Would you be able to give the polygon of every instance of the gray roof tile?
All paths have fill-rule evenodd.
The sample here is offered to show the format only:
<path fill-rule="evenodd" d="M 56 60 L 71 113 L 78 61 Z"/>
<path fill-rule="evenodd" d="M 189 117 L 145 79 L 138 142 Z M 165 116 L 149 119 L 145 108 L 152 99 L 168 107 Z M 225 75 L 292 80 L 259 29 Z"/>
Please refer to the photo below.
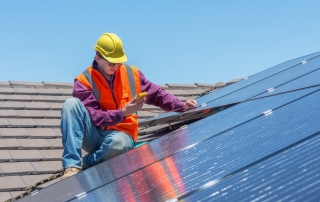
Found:
<path fill-rule="evenodd" d="M 70 95 L 71 97 L 72 93 L 72 89 L 71 88 L 69 89 L 59 89 L 59 90 L 62 94 L 63 95 Z"/>
<path fill-rule="evenodd" d="M 10 117 L 12 117 L 10 118 L 15 117 L 19 115 L 14 111 L 16 110 L 11 109 L 8 109 L 4 110 L 0 110 L 0 117 L 6 118 Z"/>
<path fill-rule="evenodd" d="M 53 129 L 57 135 L 61 137 L 62 136 L 61 131 L 61 129 L 60 128 L 57 128 Z"/>
<path fill-rule="evenodd" d="M 41 102 L 26 102 L 24 103 L 27 109 L 46 109 L 46 110 L 50 109 L 50 107 L 47 103 Z"/>
<path fill-rule="evenodd" d="M 73 97 L 71 95 L 69 96 L 55 96 L 55 100 L 61 102 L 63 102 L 69 98 Z"/>
<path fill-rule="evenodd" d="M 156 115 L 157 114 L 159 113 L 154 113 L 147 111 L 138 111 L 138 116 L 141 117 L 152 117 Z"/>
<path fill-rule="evenodd" d="M 3 126 L 1 127 L 9 125 L 9 121 L 8 123 L 7 119 L 3 118 L 0 118 L 0 126 Z"/>
<path fill-rule="evenodd" d="M 61 161 L 47 161 L 43 162 L 31 162 L 32 165 L 38 173 L 45 172 L 55 172 L 61 169 L 62 169 L 62 165 Z"/>
<path fill-rule="evenodd" d="M 12 88 L 0 88 L 0 94 L 15 94 L 16 93 L 14 89 Z"/>
<path fill-rule="evenodd" d="M 30 136 L 35 137 L 47 137 L 45 138 L 52 137 L 57 137 L 60 135 L 56 134 L 56 133 L 54 129 L 50 128 L 27 128 L 26 130 L 29 135 L 30 133 Z"/>
<path fill-rule="evenodd" d="M 180 89 L 170 89 L 166 90 L 166 91 L 177 96 L 184 95 L 191 95 L 188 91 Z"/>
<path fill-rule="evenodd" d="M 8 100 L 8 97 L 6 95 L 2 94 L 0 94 L 0 101 L 4 101 Z"/>
<path fill-rule="evenodd" d="M 17 139 L 1 139 L 0 144 L 0 149 L 4 149 L 17 148 L 21 148 L 21 145 Z"/>
<path fill-rule="evenodd" d="M 213 84 L 209 84 L 199 83 L 195 83 L 195 85 L 197 85 L 199 87 L 207 89 L 213 88 L 216 86 Z"/>
<path fill-rule="evenodd" d="M 67 83 L 53 82 L 43 81 L 43 84 L 47 87 L 63 88 L 70 88 L 70 90 L 73 86 L 73 83 Z"/>
<path fill-rule="evenodd" d="M 32 87 L 34 88 L 36 86 L 43 86 L 43 83 L 33 82 L 16 81 L 14 81 L 10 80 L 9 82 L 11 85 L 11 86 L 28 87 Z"/>
<path fill-rule="evenodd" d="M 37 89 L 40 95 L 60 95 L 63 93 L 58 89 Z"/>
<path fill-rule="evenodd" d="M 27 191 L 10 191 L 10 193 L 12 197 L 16 197 L 20 195 L 22 198 L 23 194 Z"/>
<path fill-rule="evenodd" d="M 27 119 L 23 118 L 25 119 L 15 118 L 8 118 L 7 121 L 9 122 L 10 126 L 15 127 L 33 127 L 37 125 L 35 121 L 32 119 Z"/>
<path fill-rule="evenodd" d="M 29 96 L 33 99 L 31 100 L 38 101 L 44 101 L 42 102 L 51 101 L 49 102 L 54 101 L 56 100 L 56 97 L 51 95 L 31 95 Z"/>
<path fill-rule="evenodd" d="M 0 81 L 0 87 L 10 87 L 10 83 L 8 82 L 4 82 Z"/>
<path fill-rule="evenodd" d="M 37 186 L 37 189 L 42 189 L 49 186 L 58 182 L 60 182 L 60 178 L 58 178 L 53 180 L 43 183 L 45 184 L 39 184 L 41 185 Z"/>
<path fill-rule="evenodd" d="M 49 142 L 45 139 L 17 139 L 17 140 L 20 144 L 23 147 L 21 148 L 31 149 L 48 148 L 52 147 L 51 146 Z"/>
<path fill-rule="evenodd" d="M 173 88 L 178 89 L 176 88 L 181 89 L 186 89 L 195 88 L 199 88 L 197 87 L 199 86 L 195 85 L 190 84 L 192 85 L 188 84 L 167 84 L 169 83 L 165 84 L 170 87 L 169 88 L 175 89 Z"/>
<path fill-rule="evenodd" d="M 39 151 L 45 159 L 61 159 L 62 157 L 63 150 L 61 149 L 56 149 L 52 150 L 39 150 Z"/>
<path fill-rule="evenodd" d="M 9 152 L 13 160 L 17 160 L 34 159 L 42 159 L 43 157 L 38 150 L 9 150 Z"/>
<path fill-rule="evenodd" d="M 21 118 L 29 118 L 27 117 L 34 118 L 40 118 L 45 116 L 38 110 L 15 110 L 16 114 L 19 114 L 17 115 Z"/>
<path fill-rule="evenodd" d="M 39 91 L 37 89 L 33 88 L 13 88 L 16 94 L 26 94 L 30 95 L 39 94 Z"/>
<path fill-rule="evenodd" d="M 21 136 L 25 137 L 30 136 L 26 129 L 24 128 L 0 128 L 0 136 L 11 137 L 11 138 L 13 137 L 17 137 Z"/>
<path fill-rule="evenodd" d="M 59 139 L 55 138 L 57 139 L 47 139 L 48 143 L 53 147 L 57 148 L 58 147 L 62 147 L 62 139 L 58 138 Z"/>
<path fill-rule="evenodd" d="M 6 95 L 10 101 L 32 101 L 32 98 L 28 95 Z"/>
<path fill-rule="evenodd" d="M 0 162 L 1 162 L 5 160 L 11 160 L 12 158 L 7 150 L 0 150 Z"/>
<path fill-rule="evenodd" d="M 37 126 L 46 127 L 60 127 L 60 121 L 61 123 L 60 119 L 33 119 L 37 124 Z"/>
<path fill-rule="evenodd" d="M 22 109 L 26 108 L 26 105 L 22 102 L 18 102 L 4 101 L 0 101 L 0 108 L 3 109 Z"/>
<path fill-rule="evenodd" d="M 4 177 L 0 177 L 0 190 L 17 189 L 21 189 L 25 187 L 25 185 L 21 177 L 19 176 L 2 176 Z"/>
<path fill-rule="evenodd" d="M 64 103 L 47 103 L 47 105 L 48 105 L 50 109 L 55 110 L 61 110 Z"/>
<path fill-rule="evenodd" d="M 61 117 L 61 111 L 59 110 L 41 110 L 43 111 L 39 111 L 43 114 L 43 117 L 48 118 L 55 118 L 60 119 Z"/>
<path fill-rule="evenodd" d="M 16 174 L 21 173 L 19 174 L 26 173 L 31 173 L 35 171 L 35 170 L 32 165 L 28 162 L 12 162 L 8 163 L 0 163 L 0 169 L 3 175 L 4 174 Z"/>
<path fill-rule="evenodd" d="M 191 95 L 199 95 L 205 91 L 204 89 L 186 89 L 188 90 L 184 90 L 186 91 Z"/>
<path fill-rule="evenodd" d="M 45 179 L 47 179 L 51 176 L 53 175 L 51 174 L 43 174 L 41 175 L 29 175 L 21 176 L 21 177 L 24 182 L 26 186 L 30 186 L 42 181 Z"/>
<path fill-rule="evenodd" d="M 9 193 L 11 192 L 0 192 L 0 201 L 6 201 L 12 198 L 11 194 Z M 0 182 L 1 184 L 1 180 L 0 178 Z M 0 188 L 1 190 L 1 186 L 0 184 Z"/>

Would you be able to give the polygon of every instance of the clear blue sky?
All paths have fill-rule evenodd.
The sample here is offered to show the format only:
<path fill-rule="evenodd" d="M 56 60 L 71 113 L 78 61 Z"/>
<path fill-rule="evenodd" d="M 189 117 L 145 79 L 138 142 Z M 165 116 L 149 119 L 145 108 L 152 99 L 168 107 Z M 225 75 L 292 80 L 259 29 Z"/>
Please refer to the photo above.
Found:
<path fill-rule="evenodd" d="M 230 1 L 205 0 L 201 1 L 175 0 L 147 1 L 123 1 L 91 0 L 93 1 L 59 0 L 52 1 L 34 0 L 26 1 L 19 0 L 15 1 L 0 1 L 0 56 L 1 68 L 0 81 L 22 81 L 39 82 L 46 81 L 71 83 L 75 77 L 91 64 L 94 56 L 93 46 L 100 35 L 105 32 L 114 32 L 122 39 L 128 58 L 127 63 L 138 67 L 148 79 L 158 84 L 173 83 L 180 84 L 209 83 L 226 82 L 235 78 L 241 78 L 251 75 L 288 60 L 312 53 L 320 51 L 320 0 L 295 1 L 289 0 L 280 0 L 258 1 L 254 0 Z"/>

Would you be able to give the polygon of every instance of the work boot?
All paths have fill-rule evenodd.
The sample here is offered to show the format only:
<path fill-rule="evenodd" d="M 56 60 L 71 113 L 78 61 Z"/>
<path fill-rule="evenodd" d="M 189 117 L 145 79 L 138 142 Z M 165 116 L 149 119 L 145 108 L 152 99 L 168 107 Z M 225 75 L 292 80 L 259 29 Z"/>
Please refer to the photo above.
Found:
<path fill-rule="evenodd" d="M 64 174 L 61 178 L 61 180 L 63 180 L 76 174 L 82 171 L 83 170 L 75 167 L 68 167 L 70 168 L 66 168 L 64 171 Z"/>

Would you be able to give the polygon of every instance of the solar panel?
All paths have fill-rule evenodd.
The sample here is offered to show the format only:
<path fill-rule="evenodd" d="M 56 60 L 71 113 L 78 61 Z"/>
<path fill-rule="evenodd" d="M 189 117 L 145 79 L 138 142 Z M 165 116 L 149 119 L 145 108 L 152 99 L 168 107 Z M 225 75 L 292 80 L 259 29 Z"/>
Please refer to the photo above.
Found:
<path fill-rule="evenodd" d="M 277 87 L 296 79 L 306 74 L 310 73 L 319 69 L 320 65 L 319 66 L 320 61 L 319 52 L 305 57 L 286 62 L 252 76 L 249 79 L 240 81 L 234 84 L 218 90 L 204 96 L 196 99 L 199 105 L 200 105 L 199 110 L 208 109 L 212 109 L 216 107 L 225 106 L 230 106 L 232 105 L 262 94 L 269 89 Z M 176 112 L 164 113 L 154 117 L 139 122 L 139 126 L 151 125 L 155 125 L 159 123 L 171 122 L 183 120 L 189 115 L 189 113 L 195 110 L 191 110 L 190 112 L 182 113 L 181 114 Z M 218 108 L 211 111 L 220 111 Z M 306 87 L 306 85 L 302 84 L 303 87 Z"/>
<path fill-rule="evenodd" d="M 78 201 L 79 199 L 83 201 L 126 201 L 130 200 L 137 201 L 164 201 L 180 199 L 190 197 L 198 191 L 205 191 L 205 188 L 214 186 L 227 179 L 232 179 L 235 174 L 250 168 L 255 165 L 261 162 L 265 162 L 263 170 L 268 166 L 273 166 L 267 160 L 273 158 L 279 154 L 283 153 L 287 153 L 289 149 L 304 142 L 313 137 L 319 137 L 320 131 L 320 126 L 317 122 L 309 120 L 320 120 L 320 91 L 314 93 L 283 106 L 275 110 L 271 113 L 262 115 L 205 141 L 189 147 L 184 150 L 130 174 L 81 195 L 81 197 L 74 197 L 71 201 Z M 319 196 L 317 192 L 311 192 L 318 189 L 319 177 L 314 177 L 308 187 L 300 186 L 296 188 L 297 192 L 302 191 L 305 195 L 310 192 L 315 194 L 309 196 L 309 198 Z M 305 173 L 309 168 L 314 171 L 313 160 L 306 161 Z M 211 127 L 215 124 L 207 119 L 208 128 L 202 129 L 209 133 Z M 254 190 L 256 200 L 265 195 Z M 290 178 L 287 184 L 294 184 L 298 180 Z M 282 192 L 291 191 L 291 186 L 287 186 Z M 311 150 L 310 152 L 314 157 L 319 155 Z M 278 166 L 285 165 L 283 161 L 279 161 Z M 259 173 L 253 172 L 252 175 L 258 175 Z M 213 192 L 203 194 L 207 196 Z M 232 184 L 228 184 L 224 186 L 232 186 Z M 295 163 L 299 163 L 295 159 Z"/>
<path fill-rule="evenodd" d="M 263 201 L 320 201 L 320 176 L 319 172 L 320 162 L 320 158 L 318 154 L 320 153 L 320 136 L 317 132 L 316 136 L 301 142 L 296 145 L 265 160 L 243 169 L 233 174 L 218 182 L 198 190 L 189 195 L 181 196 L 179 199 L 187 202 L 200 200 L 205 201 Z"/>
<path fill-rule="evenodd" d="M 261 116 L 261 113 L 271 109 L 276 109 L 293 101 L 320 89 L 320 87 L 316 87 L 268 97 L 242 103 L 227 109 L 213 116 L 208 117 L 204 119 L 194 123 L 183 129 L 175 131 L 168 135 L 151 142 L 148 144 L 119 156 L 106 162 L 102 163 L 75 176 L 67 179 L 46 189 L 40 191 L 35 195 L 27 197 L 23 200 L 41 201 L 50 200 L 55 197 L 58 200 L 70 200 L 83 192 L 90 193 L 106 185 L 130 175 L 134 175 L 137 171 L 141 171 L 159 161 L 165 161 L 166 158 L 177 155 L 180 153 L 185 154 L 185 151 L 189 151 L 190 157 L 192 152 L 187 148 L 196 148 L 205 142 L 210 142 L 210 140 L 220 137 L 225 131 L 229 131 Z M 208 151 L 204 148 L 200 153 Z M 58 196 L 51 193 L 60 193 Z M 179 156 L 175 158 L 181 161 Z M 69 191 L 68 187 L 73 187 Z M 193 160 L 198 159 L 195 156 Z M 208 145 L 208 148 L 213 147 Z M 108 196 L 113 198 L 113 195 Z M 127 181 L 126 183 L 132 183 Z"/>

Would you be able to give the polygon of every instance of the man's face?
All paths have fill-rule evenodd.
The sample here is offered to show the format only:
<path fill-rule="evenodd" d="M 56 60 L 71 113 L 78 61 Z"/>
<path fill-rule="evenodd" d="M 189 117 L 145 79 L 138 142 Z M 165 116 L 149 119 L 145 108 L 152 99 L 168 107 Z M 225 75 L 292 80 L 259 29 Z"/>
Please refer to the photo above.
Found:
<path fill-rule="evenodd" d="M 118 68 L 121 64 L 122 63 L 110 63 L 110 62 L 106 60 L 101 56 L 96 55 L 95 59 L 97 62 L 100 70 L 104 72 L 105 74 L 109 75 L 113 75 Z"/>

